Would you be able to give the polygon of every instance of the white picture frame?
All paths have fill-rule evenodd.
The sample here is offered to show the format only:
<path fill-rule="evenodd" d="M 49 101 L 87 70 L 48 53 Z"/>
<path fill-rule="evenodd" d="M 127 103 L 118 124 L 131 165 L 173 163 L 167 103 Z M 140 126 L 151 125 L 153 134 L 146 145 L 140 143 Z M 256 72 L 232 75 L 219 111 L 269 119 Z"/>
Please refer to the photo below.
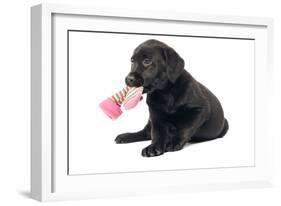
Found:
<path fill-rule="evenodd" d="M 219 189 L 232 189 L 254 187 L 265 187 L 272 186 L 273 182 L 272 138 L 268 130 L 268 120 L 270 116 L 268 110 L 271 99 L 271 84 L 273 73 L 273 22 L 271 18 L 243 17 L 199 14 L 139 11 L 106 9 L 78 6 L 47 4 L 41 4 L 31 8 L 31 197 L 37 200 L 43 201 L 66 200 L 141 194 L 201 191 Z M 246 38 L 255 40 L 255 57 L 254 96 L 254 132 L 255 136 L 254 147 L 254 164 L 249 166 L 234 167 L 204 168 L 191 170 L 179 169 L 181 170 L 127 172 L 99 174 L 72 175 L 69 173 L 67 143 L 68 139 L 54 133 L 58 122 L 63 121 L 67 113 L 58 113 L 54 106 L 59 103 L 56 99 L 56 93 L 60 93 L 60 89 L 54 77 L 55 53 L 59 53 L 60 47 L 68 46 L 64 43 L 57 48 L 54 42 L 54 30 L 66 31 L 70 29 L 67 24 L 55 25 L 54 17 L 61 16 L 88 18 L 106 18 L 109 22 L 114 20 L 146 22 L 177 23 L 179 29 L 187 24 L 213 26 L 214 30 L 210 31 L 202 30 L 196 35 L 207 36 L 216 36 L 230 38 Z M 88 24 L 85 19 L 84 28 Z M 73 22 L 74 27 L 79 24 Z M 57 107 L 64 108 L 63 104 Z"/>

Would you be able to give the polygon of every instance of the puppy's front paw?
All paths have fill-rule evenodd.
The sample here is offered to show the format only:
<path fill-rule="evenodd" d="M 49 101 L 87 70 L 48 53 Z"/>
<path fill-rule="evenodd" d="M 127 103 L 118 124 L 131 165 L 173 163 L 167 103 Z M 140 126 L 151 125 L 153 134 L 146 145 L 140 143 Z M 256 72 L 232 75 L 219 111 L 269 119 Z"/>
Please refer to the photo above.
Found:
<path fill-rule="evenodd" d="M 164 152 L 164 150 L 162 146 L 157 144 L 152 144 L 148 146 L 142 150 L 142 156 L 147 157 L 152 157 L 162 155 Z"/>
<path fill-rule="evenodd" d="M 115 142 L 118 144 L 127 143 L 131 142 L 132 135 L 130 134 L 132 133 L 124 133 L 119 135 L 115 138 Z"/>
<path fill-rule="evenodd" d="M 181 142 L 171 142 L 167 144 L 166 147 L 165 151 L 168 152 L 172 152 L 181 150 L 184 146 L 185 145 Z"/>

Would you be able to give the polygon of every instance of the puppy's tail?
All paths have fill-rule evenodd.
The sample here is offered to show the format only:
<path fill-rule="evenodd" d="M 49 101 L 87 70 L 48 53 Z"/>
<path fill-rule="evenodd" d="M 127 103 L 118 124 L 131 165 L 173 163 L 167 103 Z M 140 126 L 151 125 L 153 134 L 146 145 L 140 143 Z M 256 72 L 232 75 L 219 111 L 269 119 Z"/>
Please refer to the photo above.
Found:
<path fill-rule="evenodd" d="M 216 137 L 218 138 L 222 138 L 227 132 L 229 128 L 228 122 L 226 118 L 224 122 L 224 127 L 220 134 Z"/>

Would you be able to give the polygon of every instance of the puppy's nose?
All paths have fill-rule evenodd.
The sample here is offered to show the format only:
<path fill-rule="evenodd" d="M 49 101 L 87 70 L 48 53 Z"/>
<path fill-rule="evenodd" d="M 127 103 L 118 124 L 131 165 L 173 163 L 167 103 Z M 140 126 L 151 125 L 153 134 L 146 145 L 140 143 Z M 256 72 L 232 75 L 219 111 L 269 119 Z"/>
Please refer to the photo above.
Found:
<path fill-rule="evenodd" d="M 126 78 L 126 80 L 129 85 L 134 83 L 135 81 L 135 77 L 132 75 L 128 75 Z"/>

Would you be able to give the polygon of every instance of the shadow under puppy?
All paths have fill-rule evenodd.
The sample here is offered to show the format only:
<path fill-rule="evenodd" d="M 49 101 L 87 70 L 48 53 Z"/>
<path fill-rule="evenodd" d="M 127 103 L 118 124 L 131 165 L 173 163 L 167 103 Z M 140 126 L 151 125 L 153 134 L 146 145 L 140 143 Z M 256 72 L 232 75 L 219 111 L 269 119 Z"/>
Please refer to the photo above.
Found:
<path fill-rule="evenodd" d="M 181 150 L 187 142 L 200 142 L 215 139 L 224 136 L 228 129 L 228 123 L 224 116 L 223 110 L 219 101 L 213 93 L 200 83 L 193 78 L 184 68 L 184 61 L 177 53 L 174 49 L 159 41 L 151 39 L 140 44 L 134 51 L 131 61 L 131 70 L 125 80 L 127 85 L 131 87 L 136 87 L 143 86 L 147 97 L 146 101 L 149 108 L 149 118 L 148 122 L 140 132 L 119 134 L 115 140 L 118 143 L 127 143 L 148 140 L 152 140 L 150 145 L 142 150 L 142 155 L 146 157 L 158 156 L 165 152 Z"/>

